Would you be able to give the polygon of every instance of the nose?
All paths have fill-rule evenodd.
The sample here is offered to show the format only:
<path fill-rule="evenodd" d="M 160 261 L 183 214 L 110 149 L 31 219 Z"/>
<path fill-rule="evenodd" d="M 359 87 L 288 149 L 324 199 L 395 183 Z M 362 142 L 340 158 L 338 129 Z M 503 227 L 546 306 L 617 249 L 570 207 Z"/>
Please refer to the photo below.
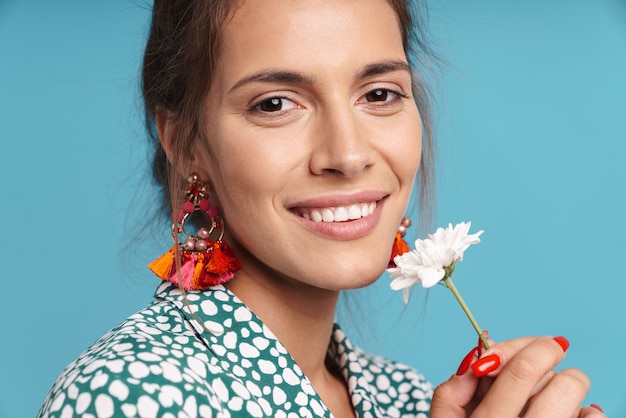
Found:
<path fill-rule="evenodd" d="M 368 131 L 363 121 L 350 109 L 339 111 L 328 112 L 319 118 L 316 137 L 313 144 L 313 149 L 310 161 L 310 170 L 314 175 L 332 174 L 351 178 L 359 175 L 374 163 L 373 155 L 374 151 L 368 138 Z"/>

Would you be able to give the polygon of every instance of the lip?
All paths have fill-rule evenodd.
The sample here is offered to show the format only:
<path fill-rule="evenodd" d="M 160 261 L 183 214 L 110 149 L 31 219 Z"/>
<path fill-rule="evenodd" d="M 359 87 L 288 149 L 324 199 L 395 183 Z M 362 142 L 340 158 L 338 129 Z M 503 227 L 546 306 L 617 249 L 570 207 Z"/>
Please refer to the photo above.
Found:
<path fill-rule="evenodd" d="M 289 210 L 301 225 L 310 231 L 318 235 L 335 240 L 351 240 L 360 238 L 369 234 L 378 225 L 384 204 L 389 194 L 385 192 L 377 191 L 366 191 L 353 194 L 331 195 L 300 200 L 289 206 Z M 299 215 L 302 209 L 315 209 L 331 207 L 346 206 L 362 203 L 368 203 L 371 202 L 376 202 L 376 209 L 370 215 L 354 220 L 350 220 L 339 222 L 315 222 Z"/>
<path fill-rule="evenodd" d="M 382 200 L 390 194 L 383 191 L 373 191 L 366 191 L 350 194 L 338 194 L 309 198 L 303 200 L 299 200 L 293 203 L 288 204 L 289 210 L 294 210 L 298 208 L 319 208 L 343 206 L 348 206 L 352 204 L 364 203 Z"/>

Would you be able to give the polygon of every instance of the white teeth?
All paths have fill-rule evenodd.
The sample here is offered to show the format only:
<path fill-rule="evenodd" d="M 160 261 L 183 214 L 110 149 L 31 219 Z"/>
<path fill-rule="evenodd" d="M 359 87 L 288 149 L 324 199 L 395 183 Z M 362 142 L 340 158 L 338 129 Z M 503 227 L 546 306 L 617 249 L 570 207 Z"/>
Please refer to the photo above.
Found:
<path fill-rule="evenodd" d="M 348 216 L 348 210 L 344 207 L 339 207 L 335 209 L 334 217 L 334 221 L 339 222 L 347 221 L 349 219 Z"/>
<path fill-rule="evenodd" d="M 349 209 L 348 216 L 350 220 L 353 220 L 358 219 L 362 216 L 362 212 L 360 209 L 360 205 L 351 205 Z"/>
<path fill-rule="evenodd" d="M 320 212 L 316 210 L 312 210 L 310 216 L 311 220 L 316 223 L 321 222 L 323 220 L 321 212 Z"/>
<path fill-rule="evenodd" d="M 322 210 L 322 218 L 324 222 L 333 222 L 334 220 L 334 214 L 331 208 L 326 208 Z"/>
<path fill-rule="evenodd" d="M 333 207 L 318 209 L 312 209 L 308 211 L 303 211 L 301 216 L 306 219 L 317 223 L 320 222 L 341 222 L 359 219 L 367 216 L 373 213 L 376 208 L 376 202 L 367 203 L 355 204 L 348 206 Z"/>

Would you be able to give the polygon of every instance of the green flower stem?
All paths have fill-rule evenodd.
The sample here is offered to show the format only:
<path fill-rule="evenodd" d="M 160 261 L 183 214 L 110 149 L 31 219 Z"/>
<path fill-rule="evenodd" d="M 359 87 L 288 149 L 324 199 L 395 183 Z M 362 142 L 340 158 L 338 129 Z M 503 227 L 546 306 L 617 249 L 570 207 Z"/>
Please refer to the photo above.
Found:
<path fill-rule="evenodd" d="M 489 345 L 482 331 L 477 322 L 452 281 L 451 276 L 451 272 L 447 271 L 445 277 L 443 281 L 445 285 L 453 294 L 461 306 L 466 315 L 472 324 L 478 335 L 485 349 L 489 349 Z"/>

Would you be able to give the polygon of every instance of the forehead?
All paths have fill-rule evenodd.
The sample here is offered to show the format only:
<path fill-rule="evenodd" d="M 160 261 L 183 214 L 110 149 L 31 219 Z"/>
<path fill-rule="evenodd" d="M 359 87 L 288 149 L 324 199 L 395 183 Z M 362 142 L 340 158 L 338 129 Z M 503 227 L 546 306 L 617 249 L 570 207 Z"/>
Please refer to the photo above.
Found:
<path fill-rule="evenodd" d="M 243 76 L 260 68 L 288 67 L 304 71 L 310 70 L 314 72 L 320 69 L 338 69 L 346 64 L 357 65 L 383 59 L 406 59 L 402 44 L 402 35 L 396 13 L 387 0 L 244 0 L 225 26 L 222 39 L 220 64 L 228 76 Z"/>

